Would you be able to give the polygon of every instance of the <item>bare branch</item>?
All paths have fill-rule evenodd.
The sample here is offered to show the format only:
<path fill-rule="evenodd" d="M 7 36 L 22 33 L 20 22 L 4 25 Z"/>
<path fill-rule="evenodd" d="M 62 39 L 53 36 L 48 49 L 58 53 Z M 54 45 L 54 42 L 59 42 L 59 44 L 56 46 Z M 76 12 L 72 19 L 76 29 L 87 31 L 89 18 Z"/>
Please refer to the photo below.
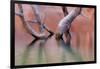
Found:
<path fill-rule="evenodd" d="M 65 32 L 69 29 L 72 22 L 81 12 L 81 8 L 76 8 L 74 9 L 67 15 L 62 19 L 60 21 L 58 25 L 59 29 L 61 34 Z"/>
<path fill-rule="evenodd" d="M 70 31 L 70 27 L 64 34 L 67 39 L 66 42 L 67 45 L 71 45 L 70 44 L 71 35 L 69 31 Z M 68 11 L 65 5 L 64 7 L 63 5 L 62 9 L 65 17 L 66 16 L 68 15 Z M 61 38 L 63 39 L 62 35 Z"/>
<path fill-rule="evenodd" d="M 52 36 L 54 33 L 45 25 L 47 24 L 43 24 L 43 28 L 50 33 L 49 36 Z"/>
<path fill-rule="evenodd" d="M 31 27 L 26 21 L 24 17 L 23 11 L 22 5 L 20 4 L 18 4 L 18 6 L 20 10 L 20 12 L 23 16 L 23 17 L 21 17 L 23 24 L 25 27 L 28 33 L 35 37 L 36 38 L 40 38 L 41 39 L 45 38 L 45 34 L 40 34 L 38 33 L 33 29 Z"/>
<path fill-rule="evenodd" d="M 67 14 L 63 19 L 61 19 L 58 25 L 58 31 L 59 31 L 56 35 L 58 36 L 55 38 L 59 39 L 59 37 L 63 36 L 61 35 L 67 32 L 70 28 L 72 22 L 81 12 L 81 8 L 77 8 L 79 7 L 75 8 L 69 13 L 68 12 L 68 16 Z"/>
<path fill-rule="evenodd" d="M 41 23 L 41 16 L 39 10 L 40 12 L 39 7 L 39 5 L 32 5 L 32 9 L 34 12 L 36 17 L 36 21 L 37 20 L 39 25 L 41 25 L 42 21 Z"/>
<path fill-rule="evenodd" d="M 50 35 L 53 35 L 53 32 L 48 28 L 44 22 L 42 22 L 41 15 L 40 14 L 39 5 L 32 5 L 32 8 L 35 13 L 35 15 L 37 19 L 37 21 L 40 26 L 40 31 L 43 32 L 44 30 L 44 29 L 50 33 Z"/>
<path fill-rule="evenodd" d="M 66 6 L 62 6 L 62 10 L 64 14 L 65 17 L 68 13 Z"/>

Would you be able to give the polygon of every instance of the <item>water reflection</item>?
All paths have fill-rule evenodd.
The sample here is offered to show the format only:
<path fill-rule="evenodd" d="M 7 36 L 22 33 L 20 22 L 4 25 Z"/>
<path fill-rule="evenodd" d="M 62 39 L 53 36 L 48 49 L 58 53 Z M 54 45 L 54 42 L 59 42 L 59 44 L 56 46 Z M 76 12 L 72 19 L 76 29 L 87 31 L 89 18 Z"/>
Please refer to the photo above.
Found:
<path fill-rule="evenodd" d="M 45 57 L 43 55 L 45 55 L 45 52 L 44 52 L 44 46 L 49 37 L 50 39 L 51 35 L 48 36 L 46 39 L 43 39 L 43 40 L 34 39 L 32 42 L 27 45 L 26 50 L 24 52 L 22 57 L 22 63 L 24 65 L 24 64 L 27 64 L 30 55 L 29 55 L 31 51 L 34 50 L 34 52 L 37 52 L 37 54 L 33 55 L 35 57 L 38 59 L 34 62 L 39 64 L 39 63 L 43 63 L 45 60 L 43 58 Z M 38 46 L 34 44 L 38 44 Z M 34 50 L 35 48 L 36 50 Z M 34 58 L 32 60 L 34 60 Z M 37 46 L 37 47 L 36 46 Z M 37 48 L 37 49 L 36 48 Z M 44 60 L 44 61 L 43 60 Z"/>
<path fill-rule="evenodd" d="M 58 45 L 60 50 L 61 50 L 62 57 L 61 61 L 62 59 L 62 62 L 77 62 L 82 61 L 81 55 L 76 51 L 72 48 L 71 44 L 68 44 L 62 39 L 58 40 L 57 39 L 57 43 Z"/>
<path fill-rule="evenodd" d="M 34 46 L 34 44 L 38 41 L 36 39 L 32 41 L 27 47 L 23 54 L 22 59 L 22 63 L 23 65 L 28 62 L 27 61 L 27 60 L 29 56 L 29 54 L 31 50 Z"/>
<path fill-rule="evenodd" d="M 82 59 L 79 53 L 71 48 L 71 46 L 65 43 L 64 40 L 60 39 L 61 40 L 56 40 L 53 35 L 52 37 L 50 37 L 46 39 L 42 40 L 38 40 L 36 39 L 31 42 L 31 43 L 27 45 L 26 49 L 24 51 L 22 58 L 22 62 L 21 63 L 22 65 L 39 64 L 55 63 L 59 63 L 70 62 L 77 62 L 82 61 Z M 52 41 L 55 43 L 51 44 L 50 44 L 50 41 Z M 55 40 L 56 42 L 54 42 Z"/>

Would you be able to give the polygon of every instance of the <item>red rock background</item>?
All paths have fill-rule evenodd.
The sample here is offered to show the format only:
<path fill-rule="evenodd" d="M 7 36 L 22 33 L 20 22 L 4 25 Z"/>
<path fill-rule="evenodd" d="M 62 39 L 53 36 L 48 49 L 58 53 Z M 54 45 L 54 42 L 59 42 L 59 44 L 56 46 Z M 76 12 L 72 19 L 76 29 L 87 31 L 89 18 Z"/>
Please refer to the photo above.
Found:
<path fill-rule="evenodd" d="M 81 55 L 84 60 L 85 61 L 89 61 L 94 60 L 94 21 L 95 23 L 94 16 L 94 8 L 82 8 L 82 14 L 83 14 L 87 17 L 85 17 L 81 15 L 80 15 L 73 21 L 70 31 L 72 34 L 71 46 L 76 49 L 78 50 L 78 51 Z M 34 38 L 29 34 L 28 34 L 24 28 L 24 27 L 21 21 L 20 17 L 15 15 L 15 54 L 16 58 L 15 56 L 15 61 L 17 65 L 20 64 L 21 57 L 20 57 L 23 52 L 23 51 L 26 47 L 26 45 L 28 45 Z M 42 19 L 50 29 L 54 32 L 58 31 L 57 30 L 57 25 L 59 22 L 64 16 L 62 10 L 60 6 L 42 6 L 44 5 L 40 6 L 40 11 Z M 35 19 L 34 12 L 33 12 L 31 7 L 30 6 L 30 5 L 25 4 L 23 5 L 24 13 L 24 14 L 26 18 L 26 20 L 30 20 Z M 49 43 L 48 41 L 49 50 L 51 46 L 53 52 L 53 48 L 55 51 L 54 47 L 55 48 L 54 46 L 56 46 L 55 40 L 51 39 L 53 40 Z M 38 26 L 39 25 L 35 24 L 30 23 L 30 24 L 33 28 L 34 29 L 38 32 L 39 32 Z M 17 4 L 15 4 L 15 12 L 18 12 L 19 10 Z M 68 11 L 70 12 L 71 11 L 73 7 L 68 7 Z M 29 60 L 30 64 L 32 63 L 30 59 Z M 52 46 L 49 45 L 52 44 Z M 54 60 L 56 61 L 55 58 Z"/>

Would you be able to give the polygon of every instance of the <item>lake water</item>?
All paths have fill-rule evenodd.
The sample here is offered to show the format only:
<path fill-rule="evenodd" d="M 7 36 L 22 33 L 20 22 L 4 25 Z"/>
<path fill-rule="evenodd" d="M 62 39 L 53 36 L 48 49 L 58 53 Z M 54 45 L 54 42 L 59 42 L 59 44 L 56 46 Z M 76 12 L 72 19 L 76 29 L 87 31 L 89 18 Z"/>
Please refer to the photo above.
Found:
<path fill-rule="evenodd" d="M 29 43 L 30 44 L 22 45 L 20 43 L 19 47 L 17 44 L 15 47 L 15 59 L 16 65 L 26 65 L 37 64 L 41 64 L 56 63 L 63 63 L 76 62 L 87 61 L 91 61 L 95 59 L 92 57 L 94 57 L 92 47 L 91 49 L 87 49 L 85 48 L 89 48 L 85 46 L 85 43 L 84 46 L 84 47 L 77 46 L 79 47 L 70 46 L 73 44 L 70 45 L 67 45 L 64 40 L 60 39 L 61 40 L 56 40 L 55 37 L 55 35 L 51 36 L 50 38 L 43 40 L 38 40 L 32 39 L 34 40 Z"/>

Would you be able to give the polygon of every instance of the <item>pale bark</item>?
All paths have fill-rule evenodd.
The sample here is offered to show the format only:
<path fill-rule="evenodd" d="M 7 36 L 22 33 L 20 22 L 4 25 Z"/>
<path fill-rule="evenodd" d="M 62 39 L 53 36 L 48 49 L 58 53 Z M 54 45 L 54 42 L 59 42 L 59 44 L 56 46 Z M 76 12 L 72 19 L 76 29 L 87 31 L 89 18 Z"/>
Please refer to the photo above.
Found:
<path fill-rule="evenodd" d="M 23 9 L 21 4 L 18 4 L 18 6 L 20 10 L 20 12 L 22 16 L 20 16 L 21 19 L 25 28 L 29 34 L 30 34 L 36 38 L 43 39 L 45 38 L 45 34 L 44 33 L 42 34 L 37 33 L 33 28 L 32 30 L 32 28 L 29 24 L 25 19 L 23 12 Z"/>
<path fill-rule="evenodd" d="M 39 9 L 39 5 L 32 5 L 32 10 L 34 11 L 36 18 L 37 22 L 40 26 L 40 32 L 43 32 L 45 30 L 49 32 L 50 33 L 49 36 L 53 35 L 54 34 L 47 26 L 42 20 L 41 16 L 40 12 L 41 13 Z"/>
<path fill-rule="evenodd" d="M 35 5 L 32 5 L 32 9 L 34 10 L 35 15 L 37 19 L 32 21 L 26 21 L 23 13 L 23 9 L 21 4 L 18 4 L 19 10 L 20 8 L 20 13 L 14 13 L 19 16 L 20 16 L 21 20 L 22 20 L 23 24 L 28 32 L 29 33 L 36 38 L 41 38 L 39 39 L 44 38 L 46 38 L 46 35 L 43 33 L 38 33 L 33 29 L 32 28 L 28 22 L 34 22 L 39 24 L 40 26 L 40 32 L 43 32 L 44 30 L 44 29 L 48 31 L 49 33 L 53 34 L 53 32 L 47 27 L 45 23 L 40 20 L 42 20 L 41 17 L 40 13 L 39 6 Z M 63 12 L 65 17 L 62 19 L 60 21 L 58 25 L 58 30 L 60 35 L 65 34 L 67 34 L 68 33 L 69 35 L 69 30 L 72 22 L 81 12 L 81 8 L 76 8 L 72 10 L 72 11 L 68 13 L 68 12 L 65 6 L 63 7 L 62 8 Z"/>
<path fill-rule="evenodd" d="M 68 44 L 70 44 L 71 35 L 69 31 L 71 26 L 72 21 L 79 15 L 80 15 L 81 11 L 81 8 L 77 7 L 77 8 L 72 9 L 72 11 L 68 13 L 68 11 L 67 13 L 69 14 L 66 14 L 65 10 L 65 7 L 62 7 L 62 9 L 64 13 L 65 17 L 61 19 L 58 25 L 58 32 L 56 34 L 56 38 L 58 41 L 61 37 L 61 40 L 64 33 L 67 39 Z M 67 12 L 67 8 L 66 10 Z"/>
<path fill-rule="evenodd" d="M 66 40 L 65 41 L 67 45 L 70 45 L 71 36 L 70 31 L 70 27 L 64 34 L 66 38 Z M 63 5 L 62 10 L 64 14 L 64 16 L 67 16 L 68 14 L 68 10 L 65 5 L 64 7 Z"/>
<path fill-rule="evenodd" d="M 60 21 L 58 25 L 59 33 L 62 34 L 66 32 L 68 30 L 69 30 L 70 27 L 72 22 L 81 12 L 81 8 L 74 8 L 71 12 L 62 19 Z"/>
<path fill-rule="evenodd" d="M 43 23 L 41 18 L 40 14 L 39 10 L 40 12 L 39 8 L 40 7 L 36 5 L 32 6 L 32 10 L 33 8 L 35 13 L 36 19 L 37 20 L 27 21 L 26 22 L 23 12 L 24 12 L 21 4 L 18 4 L 18 6 L 20 10 L 20 12 L 15 12 L 15 15 L 19 16 L 21 19 L 25 28 L 29 34 L 30 34 L 36 38 L 40 39 L 44 39 L 49 37 L 53 35 L 53 32 L 46 26 L 47 25 Z M 38 33 L 33 29 L 32 28 L 30 25 L 30 24 L 27 23 L 38 23 L 40 26 L 40 32 L 42 33 Z M 47 37 L 45 34 L 46 33 L 43 33 L 44 29 L 48 31 L 50 33 Z"/>
<path fill-rule="evenodd" d="M 43 23 L 41 19 L 41 13 L 40 15 L 39 5 L 32 5 L 33 14 L 34 12 L 36 17 L 37 23 L 38 23 L 40 28 L 39 27 L 40 32 L 43 32 L 44 30 L 42 24 Z"/>

